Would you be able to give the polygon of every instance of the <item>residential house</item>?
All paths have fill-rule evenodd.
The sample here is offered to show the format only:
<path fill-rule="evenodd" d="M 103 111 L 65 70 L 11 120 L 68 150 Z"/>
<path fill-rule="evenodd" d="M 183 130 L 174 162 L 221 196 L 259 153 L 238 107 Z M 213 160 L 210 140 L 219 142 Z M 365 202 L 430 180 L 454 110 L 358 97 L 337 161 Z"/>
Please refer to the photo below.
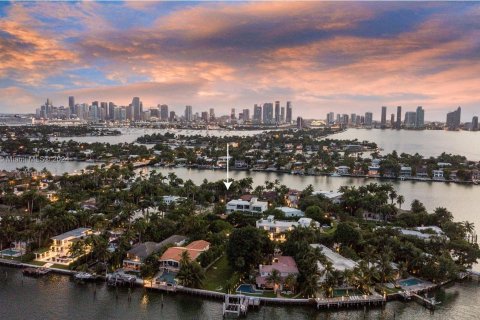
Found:
<path fill-rule="evenodd" d="M 444 174 L 443 169 L 439 169 L 441 170 L 432 170 L 433 179 L 436 180 L 444 180 Z"/>
<path fill-rule="evenodd" d="M 162 197 L 164 203 L 168 205 L 175 204 L 179 203 L 187 199 L 184 197 L 169 195 Z"/>
<path fill-rule="evenodd" d="M 428 179 L 430 178 L 428 173 L 427 168 L 424 167 L 420 167 L 416 169 L 416 177 L 422 179 Z"/>
<path fill-rule="evenodd" d="M 268 202 L 266 202 L 258 201 L 258 198 L 254 197 L 252 197 L 250 201 L 245 201 L 240 199 L 236 200 L 232 200 L 227 203 L 226 210 L 227 213 L 231 213 L 235 211 L 247 212 L 252 213 L 261 213 L 267 210 L 268 208 Z"/>
<path fill-rule="evenodd" d="M 340 166 L 336 167 L 336 173 L 340 175 L 348 175 L 350 171 L 350 167 L 346 166 Z"/>
<path fill-rule="evenodd" d="M 135 245 L 127 252 L 127 256 L 123 261 L 123 268 L 127 270 L 134 271 L 139 271 L 145 260 L 149 256 L 154 253 L 158 252 L 166 246 L 169 245 L 180 246 L 184 244 L 188 237 L 177 235 L 173 235 L 159 243 L 153 242 L 149 242 L 139 243 Z"/>
<path fill-rule="evenodd" d="M 275 209 L 277 209 L 283 212 L 287 218 L 296 217 L 302 217 L 304 216 L 304 212 L 298 209 L 289 207 L 279 207 Z"/>
<path fill-rule="evenodd" d="M 178 272 L 181 267 L 180 259 L 181 260 L 183 252 L 188 252 L 189 258 L 192 261 L 194 261 L 204 252 L 210 249 L 210 243 L 206 241 L 202 240 L 198 240 L 192 242 L 184 247 L 179 246 L 173 247 L 168 248 L 159 259 L 160 266 L 160 270 L 170 272 Z"/>
<path fill-rule="evenodd" d="M 295 277 L 299 276 L 299 271 L 295 261 L 293 257 L 289 256 L 279 256 L 275 257 L 270 265 L 259 265 L 259 274 L 256 278 L 256 283 L 257 287 L 264 289 L 274 289 L 275 291 L 278 289 L 283 290 L 286 278 L 291 275 Z M 273 274 L 273 270 L 277 270 L 279 274 L 280 278 L 280 284 L 275 285 L 269 281 L 269 277 Z"/>
<path fill-rule="evenodd" d="M 400 177 L 407 178 L 411 177 L 412 175 L 412 168 L 410 167 L 405 166 L 401 166 L 400 171 Z"/>
<path fill-rule="evenodd" d="M 55 236 L 51 238 L 52 244 L 48 250 L 44 251 L 40 251 L 35 253 L 36 260 L 58 264 L 64 265 L 68 265 L 73 262 L 80 258 L 80 255 L 75 255 L 71 252 L 71 248 L 74 243 L 78 241 L 83 241 L 92 234 L 91 228 L 78 228 L 59 235 Z M 87 253 L 90 249 L 86 248 L 84 253 Z"/>
<path fill-rule="evenodd" d="M 288 221 L 276 220 L 272 214 L 265 219 L 260 219 L 256 221 L 256 228 L 262 229 L 268 232 L 270 239 L 273 240 L 282 242 L 286 240 L 285 235 L 286 232 L 292 230 L 299 225 L 298 222 Z"/>
<path fill-rule="evenodd" d="M 344 257 L 336 252 L 325 246 L 321 244 L 311 244 L 311 247 L 316 248 L 320 248 L 322 253 L 323 253 L 328 261 L 332 264 L 333 270 L 343 272 L 346 270 L 353 270 L 357 266 L 356 262 L 350 259 Z M 321 274 L 325 270 L 325 266 L 319 261 L 317 263 L 318 270 Z M 322 282 L 326 279 L 324 274 L 319 281 Z"/>
<path fill-rule="evenodd" d="M 316 195 L 321 195 L 331 201 L 335 204 L 338 204 L 342 202 L 342 199 L 343 193 L 339 192 L 329 191 L 323 191 L 319 190 L 321 191 L 315 191 L 311 194 Z"/>

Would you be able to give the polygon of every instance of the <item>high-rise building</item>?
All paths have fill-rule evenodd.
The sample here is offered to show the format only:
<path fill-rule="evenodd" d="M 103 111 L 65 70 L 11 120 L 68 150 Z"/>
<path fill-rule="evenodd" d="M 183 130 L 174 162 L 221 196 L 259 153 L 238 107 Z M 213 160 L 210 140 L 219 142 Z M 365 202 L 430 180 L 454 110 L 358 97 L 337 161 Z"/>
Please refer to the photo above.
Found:
<path fill-rule="evenodd" d="M 126 120 L 130 121 L 134 120 L 133 115 L 133 108 L 132 104 L 129 104 L 126 108 Z"/>
<path fill-rule="evenodd" d="M 446 121 L 446 125 L 447 129 L 452 130 L 457 130 L 460 128 L 461 118 L 461 107 L 458 107 L 457 110 L 447 113 Z"/>
<path fill-rule="evenodd" d="M 425 113 L 424 108 L 423 110 L 422 106 L 418 106 L 416 110 L 416 128 L 423 128 L 425 125 L 424 115 Z"/>
<path fill-rule="evenodd" d="M 108 119 L 113 120 L 115 120 L 115 109 L 117 109 L 116 105 L 112 102 L 109 102 L 108 107 Z M 118 119 L 118 114 L 117 117 Z"/>
<path fill-rule="evenodd" d="M 278 124 L 280 123 L 280 101 L 275 101 L 275 123 Z"/>
<path fill-rule="evenodd" d="M 132 100 L 133 118 L 134 121 L 140 121 L 142 120 L 143 112 L 143 105 L 141 102 L 139 97 L 134 97 Z"/>
<path fill-rule="evenodd" d="M 297 130 L 298 128 L 300 130 L 304 128 L 304 121 L 302 117 L 297 117 Z"/>
<path fill-rule="evenodd" d="M 287 101 L 286 104 L 286 122 L 287 124 L 291 124 L 293 118 L 293 114 L 292 105 L 291 101 Z"/>
<path fill-rule="evenodd" d="M 401 120 L 402 108 L 401 106 L 397 106 L 397 112 L 396 127 L 397 129 L 401 129 Z"/>
<path fill-rule="evenodd" d="M 386 106 L 382 106 L 381 111 L 381 127 L 385 128 L 386 126 L 387 112 L 387 108 Z"/>
<path fill-rule="evenodd" d="M 170 122 L 174 122 L 176 119 L 176 115 L 174 111 L 170 111 L 169 114 L 169 120 Z"/>
<path fill-rule="evenodd" d="M 160 117 L 161 121 L 168 121 L 169 114 L 169 110 L 168 105 L 164 104 L 163 104 L 159 106 L 160 112 Z"/>
<path fill-rule="evenodd" d="M 192 106 L 188 105 L 185 108 L 185 121 L 190 122 L 192 122 L 193 118 L 192 110 Z"/>
<path fill-rule="evenodd" d="M 390 122 L 392 128 L 395 127 L 395 116 L 392 112 Z"/>
<path fill-rule="evenodd" d="M 215 112 L 214 108 L 210 108 L 209 113 L 210 121 L 215 121 Z"/>
<path fill-rule="evenodd" d="M 273 103 L 264 103 L 263 108 L 263 123 L 266 124 L 274 124 L 273 109 Z"/>
<path fill-rule="evenodd" d="M 244 122 L 249 121 L 250 121 L 250 116 L 249 109 L 243 109 L 243 118 Z"/>
<path fill-rule="evenodd" d="M 372 126 L 373 122 L 373 113 L 370 112 L 366 112 L 365 115 L 364 125 L 368 126 Z"/>
<path fill-rule="evenodd" d="M 478 131 L 479 129 L 479 125 L 478 116 L 474 116 L 472 119 L 471 130 L 474 131 Z"/>
<path fill-rule="evenodd" d="M 355 125 L 357 122 L 357 115 L 354 113 L 353 112 L 350 116 L 350 124 Z"/>
<path fill-rule="evenodd" d="M 230 115 L 231 120 L 237 119 L 236 118 L 236 112 L 235 108 L 232 108 L 231 111 L 231 117 Z"/>
<path fill-rule="evenodd" d="M 405 122 L 405 127 L 409 128 L 413 128 L 417 127 L 416 120 L 417 122 L 417 116 L 416 112 L 407 112 L 405 113 L 405 117 L 404 124 Z"/>
<path fill-rule="evenodd" d="M 68 101 L 69 99 L 69 107 L 70 111 L 72 114 L 75 113 L 75 100 L 74 96 L 69 96 Z"/>
<path fill-rule="evenodd" d="M 326 121 L 328 125 L 330 125 L 334 124 L 335 121 L 334 116 L 334 112 L 329 112 L 328 114 L 327 112 L 327 117 Z"/>
<path fill-rule="evenodd" d="M 262 107 L 260 105 L 256 104 L 254 106 L 253 118 L 253 122 L 256 124 L 258 124 L 262 123 Z"/>
<path fill-rule="evenodd" d="M 202 121 L 207 122 L 205 123 L 209 122 L 209 113 L 205 111 L 206 112 L 202 112 L 201 117 Z"/>
<path fill-rule="evenodd" d="M 280 117 L 280 121 L 281 123 L 285 123 L 285 107 L 281 107 Z"/>

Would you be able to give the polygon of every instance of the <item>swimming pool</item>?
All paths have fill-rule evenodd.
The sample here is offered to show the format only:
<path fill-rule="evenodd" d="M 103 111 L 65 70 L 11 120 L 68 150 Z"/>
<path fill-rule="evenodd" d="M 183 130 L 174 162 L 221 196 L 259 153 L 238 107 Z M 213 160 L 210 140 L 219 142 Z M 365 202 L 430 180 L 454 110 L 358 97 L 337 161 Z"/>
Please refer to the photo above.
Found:
<path fill-rule="evenodd" d="M 339 288 L 333 290 L 333 297 L 350 296 L 359 295 L 363 295 L 363 292 L 355 288 L 348 289 L 346 288 Z"/>
<path fill-rule="evenodd" d="M 251 284 L 242 284 L 240 285 L 239 285 L 236 291 L 238 293 L 256 294 L 261 294 L 262 292 L 263 291 L 256 290 L 254 286 Z"/>
<path fill-rule="evenodd" d="M 405 287 L 418 285 L 423 283 L 424 282 L 416 278 L 407 278 L 409 279 L 401 280 L 398 282 L 400 286 L 404 286 Z"/>
<path fill-rule="evenodd" d="M 18 257 L 22 255 L 21 252 L 15 249 L 9 248 L 10 249 L 5 249 L 1 251 L 0 252 L 0 256 Z"/>

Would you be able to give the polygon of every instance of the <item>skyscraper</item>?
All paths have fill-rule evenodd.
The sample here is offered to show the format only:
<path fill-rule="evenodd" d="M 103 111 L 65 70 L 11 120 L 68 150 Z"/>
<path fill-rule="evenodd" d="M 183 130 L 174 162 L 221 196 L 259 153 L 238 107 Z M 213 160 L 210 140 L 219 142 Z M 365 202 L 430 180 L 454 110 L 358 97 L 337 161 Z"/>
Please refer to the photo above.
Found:
<path fill-rule="evenodd" d="M 259 124 L 262 123 L 262 107 L 257 104 L 255 104 L 254 107 L 253 117 L 253 121 L 255 124 Z"/>
<path fill-rule="evenodd" d="M 115 114 L 115 109 L 117 109 L 115 104 L 113 102 L 109 102 L 108 107 L 108 119 L 112 120 L 112 121 L 116 119 Z"/>
<path fill-rule="evenodd" d="M 372 126 L 373 122 L 373 113 L 370 112 L 366 112 L 365 114 L 365 118 L 364 123 L 366 126 Z"/>
<path fill-rule="evenodd" d="M 275 123 L 278 124 L 280 123 L 280 101 L 275 101 Z"/>
<path fill-rule="evenodd" d="M 243 118 L 244 122 L 249 121 L 250 119 L 249 109 L 243 109 Z"/>
<path fill-rule="evenodd" d="M 274 123 L 273 112 L 273 103 L 264 103 L 263 108 L 263 123 L 266 124 L 272 124 Z"/>
<path fill-rule="evenodd" d="M 425 124 L 424 120 L 424 116 L 425 112 L 422 106 L 418 106 L 416 110 L 416 128 L 423 128 Z"/>
<path fill-rule="evenodd" d="M 300 130 L 304 128 L 304 121 L 302 117 L 297 117 L 297 130 L 298 128 Z"/>
<path fill-rule="evenodd" d="M 209 113 L 210 121 L 215 121 L 215 112 L 214 108 L 210 108 Z"/>
<path fill-rule="evenodd" d="M 330 125 L 334 124 L 335 119 L 334 118 L 334 112 L 329 112 L 328 114 L 327 112 L 327 117 L 326 121 L 328 125 Z"/>
<path fill-rule="evenodd" d="M 399 129 L 401 128 L 401 120 L 402 108 L 401 106 L 397 106 L 397 115 L 396 124 L 396 128 Z"/>
<path fill-rule="evenodd" d="M 405 127 L 409 128 L 413 128 L 417 127 L 416 120 L 417 122 L 417 116 L 416 112 L 406 112 L 405 115 Z"/>
<path fill-rule="evenodd" d="M 292 103 L 289 101 L 287 101 L 286 106 L 286 122 L 287 124 L 291 124 L 293 118 L 291 117 L 293 116 Z"/>
<path fill-rule="evenodd" d="M 392 128 L 395 127 L 395 116 L 392 112 L 390 122 Z"/>
<path fill-rule="evenodd" d="M 474 131 L 478 131 L 479 129 L 479 125 L 478 116 L 474 116 L 472 119 L 472 123 L 471 130 Z"/>
<path fill-rule="evenodd" d="M 137 121 L 141 121 L 142 120 L 143 110 L 143 106 L 141 102 L 139 97 L 134 97 L 132 100 L 133 118 L 133 120 Z"/>
<path fill-rule="evenodd" d="M 188 122 L 192 122 L 193 118 L 192 110 L 192 106 L 188 105 L 187 105 L 185 109 L 185 120 Z"/>
<path fill-rule="evenodd" d="M 457 130 L 460 128 L 461 118 L 461 107 L 458 107 L 457 110 L 447 113 L 446 122 L 446 126 L 448 130 Z"/>
<path fill-rule="evenodd" d="M 381 111 L 381 127 L 384 128 L 386 127 L 387 112 L 387 108 L 386 106 L 382 106 Z"/>
<path fill-rule="evenodd" d="M 75 101 L 74 96 L 69 96 L 69 107 L 70 111 L 72 114 L 75 113 Z"/>
<path fill-rule="evenodd" d="M 231 118 L 230 116 L 231 120 L 237 119 L 236 118 L 236 112 L 235 108 L 232 108 L 231 111 Z"/>
<path fill-rule="evenodd" d="M 160 106 L 160 119 L 163 121 L 168 121 L 169 114 L 169 110 L 168 105 L 164 104 L 163 104 L 161 105 Z"/>
<path fill-rule="evenodd" d="M 281 123 L 285 123 L 285 107 L 281 107 L 280 117 L 280 121 Z"/>
<path fill-rule="evenodd" d="M 205 111 L 206 112 L 202 112 L 201 115 L 201 117 L 202 121 L 207 122 L 205 123 L 209 122 L 209 113 Z"/>

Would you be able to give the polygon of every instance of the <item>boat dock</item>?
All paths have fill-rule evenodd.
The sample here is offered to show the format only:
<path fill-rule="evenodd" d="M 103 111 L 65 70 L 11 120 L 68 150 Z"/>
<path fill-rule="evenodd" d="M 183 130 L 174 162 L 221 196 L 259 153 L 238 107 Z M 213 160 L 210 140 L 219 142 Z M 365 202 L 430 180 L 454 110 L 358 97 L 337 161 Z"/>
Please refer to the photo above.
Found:
<path fill-rule="evenodd" d="M 419 302 L 421 304 L 427 308 L 433 310 L 434 310 L 436 306 L 440 304 L 442 302 L 436 301 L 436 299 L 434 297 L 430 298 L 426 296 L 422 296 L 418 294 L 414 293 L 411 293 L 411 297 L 413 297 L 415 301 Z"/>
<path fill-rule="evenodd" d="M 243 316 L 247 314 L 249 307 L 260 306 L 260 301 L 258 298 L 241 295 L 234 295 L 226 294 L 222 309 L 224 317 L 232 316 L 237 317 Z"/>
<path fill-rule="evenodd" d="M 376 294 L 371 295 L 354 295 L 346 297 L 326 298 L 319 298 L 315 299 L 316 304 L 318 309 L 343 308 L 355 307 L 368 306 L 380 306 L 386 303 L 386 297 Z"/>

